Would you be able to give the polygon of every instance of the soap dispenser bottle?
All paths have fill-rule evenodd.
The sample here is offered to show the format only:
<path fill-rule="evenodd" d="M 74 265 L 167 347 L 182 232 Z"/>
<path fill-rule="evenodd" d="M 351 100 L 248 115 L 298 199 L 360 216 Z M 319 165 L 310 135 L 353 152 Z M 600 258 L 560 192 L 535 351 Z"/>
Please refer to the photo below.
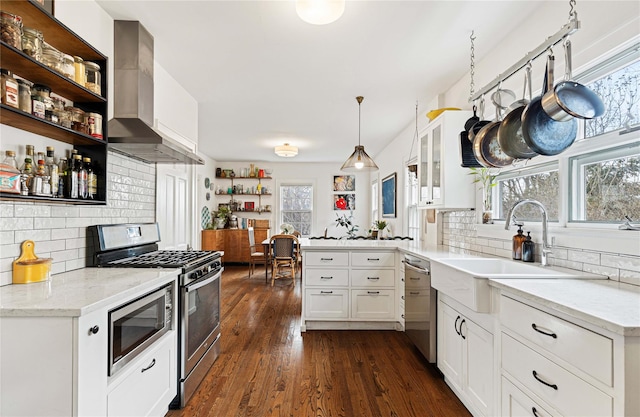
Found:
<path fill-rule="evenodd" d="M 512 241 L 512 258 L 515 260 L 522 260 L 522 246 L 526 239 L 523 233 L 522 226 L 523 224 L 516 223 L 518 226 L 517 234 L 513 236 Z"/>
<path fill-rule="evenodd" d="M 535 244 L 532 240 L 529 232 L 528 231 L 524 242 L 522 244 L 522 261 L 527 262 L 534 262 L 535 256 Z"/>

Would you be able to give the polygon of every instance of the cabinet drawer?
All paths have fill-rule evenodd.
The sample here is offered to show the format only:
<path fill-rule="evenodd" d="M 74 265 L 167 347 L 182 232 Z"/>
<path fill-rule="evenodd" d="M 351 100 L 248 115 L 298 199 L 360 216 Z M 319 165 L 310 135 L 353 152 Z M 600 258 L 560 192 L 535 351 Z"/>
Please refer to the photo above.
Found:
<path fill-rule="evenodd" d="M 395 316 L 395 291 L 382 289 L 376 290 L 351 290 L 351 317 L 363 319 L 393 319 Z"/>
<path fill-rule="evenodd" d="M 306 266 L 349 266 L 349 257 L 348 252 L 329 252 L 303 251 L 303 258 Z"/>
<path fill-rule="evenodd" d="M 329 286 L 333 287 L 338 286 L 349 286 L 349 269 L 307 269 L 304 278 L 306 286 Z"/>
<path fill-rule="evenodd" d="M 502 295 L 500 307 L 500 321 L 507 328 L 589 374 L 598 380 L 611 387 L 613 383 L 613 343 L 611 339 L 591 331 Z"/>
<path fill-rule="evenodd" d="M 349 306 L 349 289 L 305 289 L 305 319 L 344 319 L 348 318 Z"/>
<path fill-rule="evenodd" d="M 153 413 L 158 413 L 158 406 L 165 411 L 168 404 L 175 395 L 175 384 L 171 384 L 175 379 L 175 373 L 171 371 L 175 364 L 174 358 L 176 354 L 173 344 L 175 340 L 175 336 L 163 340 L 155 350 L 142 356 L 140 360 L 134 362 L 127 366 L 127 374 L 116 387 L 109 392 L 107 400 L 108 406 L 108 416 L 146 416 Z"/>
<path fill-rule="evenodd" d="M 501 402 L 502 417 L 519 417 L 523 416 L 540 417 L 562 417 L 556 411 L 545 405 L 544 407 L 525 394 L 503 376 L 502 379 Z"/>
<path fill-rule="evenodd" d="M 502 368 L 544 401 L 559 411 L 562 415 L 571 416 L 611 416 L 613 412 L 613 399 L 588 383 L 534 351 L 505 333 L 502 333 Z"/>
<path fill-rule="evenodd" d="M 364 267 L 395 267 L 395 252 L 351 252 L 351 260 L 352 266 L 359 267 L 363 266 Z"/>
<path fill-rule="evenodd" d="M 395 271 L 390 269 L 382 270 L 359 269 L 354 269 L 350 272 L 352 276 L 351 281 L 351 285 L 355 287 L 395 287 Z"/>

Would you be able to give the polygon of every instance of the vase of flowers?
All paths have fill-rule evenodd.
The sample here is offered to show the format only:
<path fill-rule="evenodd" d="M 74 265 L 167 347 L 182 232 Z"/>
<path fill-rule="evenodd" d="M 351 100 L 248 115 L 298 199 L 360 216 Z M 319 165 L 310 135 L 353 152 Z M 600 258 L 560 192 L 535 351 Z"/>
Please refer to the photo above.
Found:
<path fill-rule="evenodd" d="M 479 188 L 482 192 L 482 224 L 488 224 L 493 223 L 492 216 L 491 202 L 492 192 L 492 188 L 498 184 L 495 181 L 497 174 L 494 174 L 489 168 L 483 167 L 481 168 L 471 168 L 469 175 L 473 175 L 474 177 L 473 183 L 479 184 Z"/>
<path fill-rule="evenodd" d="M 387 222 L 383 220 L 377 220 L 373 222 L 371 232 L 372 237 L 376 239 L 381 239 L 384 237 L 383 234 L 387 227 Z"/>
<path fill-rule="evenodd" d="M 282 233 L 285 234 L 293 234 L 293 233 L 295 230 L 293 226 L 291 224 L 287 223 L 283 223 L 280 227 Z"/>

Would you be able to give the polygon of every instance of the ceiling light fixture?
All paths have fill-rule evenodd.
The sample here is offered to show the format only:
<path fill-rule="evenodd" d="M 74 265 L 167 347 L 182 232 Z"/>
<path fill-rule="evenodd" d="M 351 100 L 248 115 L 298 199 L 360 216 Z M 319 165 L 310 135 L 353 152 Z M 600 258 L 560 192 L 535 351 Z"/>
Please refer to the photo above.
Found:
<path fill-rule="evenodd" d="M 280 156 L 281 157 L 293 157 L 297 155 L 298 153 L 298 147 L 292 146 L 288 143 L 283 144 L 285 145 L 280 146 L 276 146 L 274 151 L 276 155 Z"/>
<path fill-rule="evenodd" d="M 323 25 L 331 23 L 335 21 L 341 17 L 345 8 L 345 0 L 296 0 L 296 11 L 299 17 L 305 22 L 316 25 Z"/>
<path fill-rule="evenodd" d="M 375 171 L 379 169 L 373 160 L 368 155 L 365 151 L 363 146 L 360 145 L 360 112 L 361 104 L 364 98 L 361 96 L 356 97 L 359 106 L 358 115 L 359 113 L 358 132 L 358 146 L 356 146 L 354 151 L 350 157 L 344 163 L 341 168 L 342 171 L 349 171 L 353 172 L 366 171 Z"/>

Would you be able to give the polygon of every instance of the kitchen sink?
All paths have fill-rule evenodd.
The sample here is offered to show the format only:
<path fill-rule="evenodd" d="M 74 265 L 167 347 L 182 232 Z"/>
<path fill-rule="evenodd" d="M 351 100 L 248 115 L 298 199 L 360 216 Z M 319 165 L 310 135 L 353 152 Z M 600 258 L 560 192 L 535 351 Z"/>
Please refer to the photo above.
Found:
<path fill-rule="evenodd" d="M 607 279 L 607 277 L 558 267 L 544 267 L 537 265 L 497 258 L 443 258 L 431 260 L 431 283 L 433 287 L 475 311 L 485 313 L 490 312 L 491 304 L 491 290 L 487 279 Z"/>

